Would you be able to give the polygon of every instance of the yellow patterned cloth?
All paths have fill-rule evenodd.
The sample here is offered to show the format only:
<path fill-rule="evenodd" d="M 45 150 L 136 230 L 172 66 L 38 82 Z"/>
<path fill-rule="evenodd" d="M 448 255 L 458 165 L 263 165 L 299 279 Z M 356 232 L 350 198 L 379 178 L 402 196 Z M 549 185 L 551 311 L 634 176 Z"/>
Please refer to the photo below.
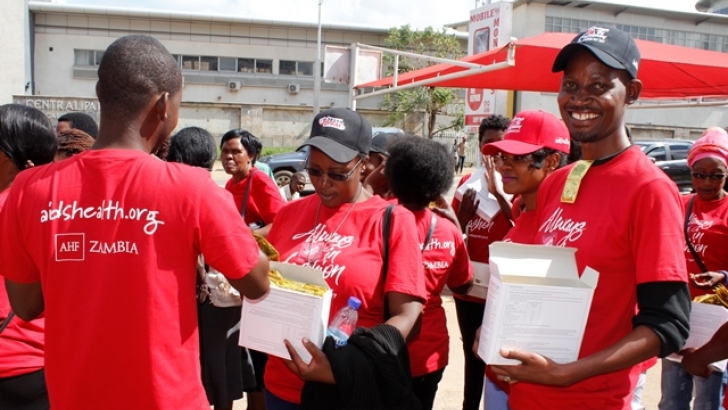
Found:
<path fill-rule="evenodd" d="M 724 307 L 728 308 L 728 289 L 723 285 L 718 285 L 713 288 L 714 292 L 713 294 L 708 294 L 699 296 L 694 298 L 695 302 L 712 304 L 724 306 Z"/>

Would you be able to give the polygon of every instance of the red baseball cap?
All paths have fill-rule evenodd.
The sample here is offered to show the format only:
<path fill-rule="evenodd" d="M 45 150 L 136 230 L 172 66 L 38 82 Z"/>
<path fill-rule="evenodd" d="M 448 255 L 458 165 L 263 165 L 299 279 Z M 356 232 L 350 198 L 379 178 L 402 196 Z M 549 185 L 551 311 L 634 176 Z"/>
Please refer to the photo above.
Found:
<path fill-rule="evenodd" d="M 552 149 L 566 154 L 570 153 L 570 135 L 568 130 L 561 120 L 552 114 L 541 110 L 524 110 L 517 114 L 511 121 L 503 140 L 484 145 L 481 152 L 485 155 L 491 155 L 502 152 L 512 155 L 526 155 L 544 148 Z"/>

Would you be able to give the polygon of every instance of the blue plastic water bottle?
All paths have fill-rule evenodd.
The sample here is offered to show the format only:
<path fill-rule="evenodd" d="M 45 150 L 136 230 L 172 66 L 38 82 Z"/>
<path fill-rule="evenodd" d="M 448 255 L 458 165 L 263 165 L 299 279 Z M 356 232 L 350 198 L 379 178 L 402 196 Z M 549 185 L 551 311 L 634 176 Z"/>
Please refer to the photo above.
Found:
<path fill-rule="evenodd" d="M 337 312 L 330 324 L 327 331 L 327 336 L 333 337 L 336 343 L 336 347 L 340 347 L 347 344 L 348 338 L 356 328 L 358 317 L 357 311 L 361 305 L 361 301 L 357 298 L 352 296 L 349 298 L 346 306 Z"/>

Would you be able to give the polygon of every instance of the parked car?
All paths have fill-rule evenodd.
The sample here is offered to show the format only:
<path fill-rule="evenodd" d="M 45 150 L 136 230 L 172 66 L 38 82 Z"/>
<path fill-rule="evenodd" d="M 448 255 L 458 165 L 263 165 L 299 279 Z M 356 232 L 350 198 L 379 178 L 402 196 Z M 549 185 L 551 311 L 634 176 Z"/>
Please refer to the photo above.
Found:
<path fill-rule="evenodd" d="M 677 185 L 681 192 L 690 192 L 692 189 L 691 171 L 687 163 L 687 158 L 688 152 L 693 145 L 693 141 L 687 140 L 638 140 L 632 142 L 639 146 L 644 153 L 655 162 L 656 166 L 663 170 Z"/>
<path fill-rule="evenodd" d="M 290 181 L 290 179 L 295 172 L 304 171 L 305 162 L 309 152 L 309 146 L 303 146 L 293 152 L 276 154 L 265 156 L 258 159 L 258 161 L 265 163 L 270 167 L 273 172 L 276 183 L 280 186 L 287 185 Z M 373 127 L 372 132 L 374 137 L 380 133 L 390 133 L 404 135 L 404 133 L 401 129 L 392 127 Z M 307 175 L 307 185 L 310 183 Z"/>

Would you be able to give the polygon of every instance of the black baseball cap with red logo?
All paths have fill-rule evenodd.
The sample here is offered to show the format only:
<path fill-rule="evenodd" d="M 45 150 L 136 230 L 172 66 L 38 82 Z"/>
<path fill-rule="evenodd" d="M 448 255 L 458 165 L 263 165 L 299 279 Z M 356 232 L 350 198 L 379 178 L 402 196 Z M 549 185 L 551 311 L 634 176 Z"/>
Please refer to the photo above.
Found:
<path fill-rule="evenodd" d="M 601 62 L 607 66 L 615 69 L 626 70 L 632 79 L 636 79 L 641 56 L 636 44 L 630 35 L 623 31 L 613 27 L 600 27 L 594 26 L 578 34 L 573 40 L 560 51 L 555 60 L 552 68 L 553 72 L 564 71 L 568 62 L 576 51 L 585 49 L 595 56 Z"/>
<path fill-rule="evenodd" d="M 360 154 L 369 154 L 372 140 L 372 126 L 362 115 L 347 108 L 333 108 L 322 112 L 314 117 L 310 137 L 302 146 L 310 146 L 319 150 L 336 162 L 347 163 Z"/>

